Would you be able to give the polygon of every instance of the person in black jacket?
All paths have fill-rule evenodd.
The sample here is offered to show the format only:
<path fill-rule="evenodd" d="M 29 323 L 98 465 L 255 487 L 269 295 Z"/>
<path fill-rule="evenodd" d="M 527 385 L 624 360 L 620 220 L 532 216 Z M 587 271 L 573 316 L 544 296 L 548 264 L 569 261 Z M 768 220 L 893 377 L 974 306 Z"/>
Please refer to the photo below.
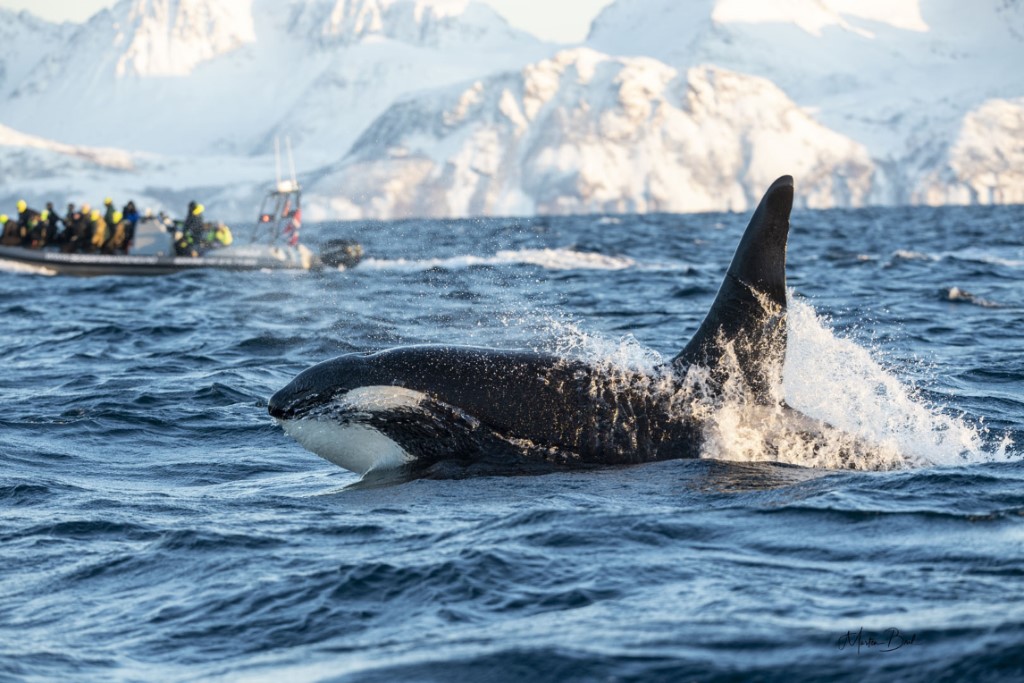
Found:
<path fill-rule="evenodd" d="M 131 199 L 125 206 L 122 212 L 123 218 L 125 222 L 125 234 L 124 253 L 127 253 L 133 241 L 137 225 L 140 219 L 139 213 L 134 203 Z"/>
<path fill-rule="evenodd" d="M 45 232 L 45 243 L 54 245 L 60 243 L 60 233 L 58 228 L 63 222 L 63 220 L 56 211 L 51 201 L 46 204 L 46 210 L 48 217 Z"/>

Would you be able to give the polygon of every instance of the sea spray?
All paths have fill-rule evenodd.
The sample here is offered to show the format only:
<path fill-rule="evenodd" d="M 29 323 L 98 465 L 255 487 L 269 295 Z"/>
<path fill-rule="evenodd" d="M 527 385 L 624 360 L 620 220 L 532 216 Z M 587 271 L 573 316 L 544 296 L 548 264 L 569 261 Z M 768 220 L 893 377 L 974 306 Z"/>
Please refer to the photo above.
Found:
<path fill-rule="evenodd" d="M 837 336 L 808 303 L 796 299 L 789 304 L 788 325 L 789 332 L 784 377 L 785 398 L 791 406 L 858 437 L 899 452 L 913 465 L 959 465 L 1005 458 L 1009 444 L 1006 440 L 993 451 L 984 449 L 983 430 L 945 413 L 938 407 L 927 402 L 914 387 L 906 384 L 876 360 L 870 351 L 851 340 Z"/>
<path fill-rule="evenodd" d="M 702 457 L 739 462 L 770 461 L 824 469 L 887 470 L 911 467 L 959 465 L 1005 459 L 1011 443 L 1006 437 L 995 449 L 986 449 L 983 428 L 972 426 L 962 419 L 947 415 L 877 361 L 869 350 L 851 340 L 836 335 L 810 304 L 794 299 L 788 308 L 788 340 L 782 385 L 773 389 L 778 401 L 766 406 L 753 399 L 734 358 L 725 383 L 716 392 L 706 369 L 692 366 L 680 379 L 660 353 L 643 345 L 630 334 L 614 340 L 585 330 L 576 321 L 547 317 L 553 350 L 562 356 L 579 358 L 632 388 L 658 394 L 657 400 L 670 402 L 672 412 L 682 418 L 695 418 L 704 422 Z"/>

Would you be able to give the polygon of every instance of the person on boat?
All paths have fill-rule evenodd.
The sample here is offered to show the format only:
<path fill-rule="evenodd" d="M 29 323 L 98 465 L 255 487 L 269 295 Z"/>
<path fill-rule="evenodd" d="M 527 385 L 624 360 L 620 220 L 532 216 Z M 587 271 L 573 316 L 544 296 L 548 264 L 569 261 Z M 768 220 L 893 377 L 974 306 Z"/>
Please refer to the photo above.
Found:
<path fill-rule="evenodd" d="M 139 213 L 132 199 L 125 206 L 122 211 L 123 218 L 126 222 L 124 252 L 126 254 L 130 246 L 133 241 L 137 225 L 140 219 Z"/>
<path fill-rule="evenodd" d="M 203 205 L 193 202 L 190 205 L 190 210 L 185 222 L 184 231 L 189 234 L 192 239 L 193 243 L 200 243 L 203 231 L 203 214 L 205 209 Z"/>
<path fill-rule="evenodd" d="M 107 231 L 107 225 L 105 220 L 98 210 L 94 210 L 89 214 L 88 227 L 88 232 L 89 240 L 87 244 L 83 245 L 89 254 L 101 250 L 106 241 Z"/>
<path fill-rule="evenodd" d="M 104 214 L 104 219 L 108 226 L 113 225 L 113 217 L 115 210 L 113 203 L 113 199 L 110 197 L 106 197 L 104 200 L 105 211 Z"/>
<path fill-rule="evenodd" d="M 2 234 L 0 234 L 0 245 L 5 246 L 20 246 L 22 238 L 18 221 L 8 217 L 5 213 L 0 216 L 0 228 L 2 228 Z"/>
<path fill-rule="evenodd" d="M 46 212 L 48 215 L 45 238 L 47 244 L 56 245 L 60 243 L 60 232 L 59 227 L 63 222 L 63 220 L 54 208 L 52 202 L 46 203 Z"/>
<path fill-rule="evenodd" d="M 46 244 L 46 238 L 49 222 L 49 212 L 45 209 L 37 216 L 31 217 L 27 225 L 24 242 L 24 246 L 33 249 L 42 249 Z"/>
<path fill-rule="evenodd" d="M 194 257 L 199 255 L 198 249 L 190 236 L 184 232 L 175 232 L 176 239 L 174 244 L 176 256 L 190 256 Z"/>
<path fill-rule="evenodd" d="M 82 212 L 75 209 L 73 204 L 69 204 L 67 213 L 64 220 L 64 229 L 60 237 L 61 251 L 64 253 L 73 253 L 80 250 L 84 240 L 85 228 L 85 220 Z"/>
<path fill-rule="evenodd" d="M 21 240 L 21 246 L 29 246 L 30 242 L 29 232 L 37 225 L 39 218 L 39 212 L 28 207 L 27 203 L 23 198 L 16 203 L 18 211 L 18 224 Z"/>
<path fill-rule="evenodd" d="M 116 210 L 111 217 L 111 222 L 108 226 L 108 237 L 102 248 L 102 253 L 106 254 L 127 253 L 127 242 L 126 237 L 128 221 L 123 219 L 123 214 Z"/>
<path fill-rule="evenodd" d="M 81 214 L 76 211 L 75 207 L 73 203 L 68 203 L 66 213 L 64 219 L 64 227 L 63 236 L 66 238 L 70 233 L 73 224 Z"/>
<path fill-rule="evenodd" d="M 203 240 L 203 246 L 210 248 L 220 248 L 229 246 L 233 241 L 233 237 L 229 227 L 222 223 L 215 224 L 209 224 Z"/>
<path fill-rule="evenodd" d="M 188 206 L 188 214 L 181 228 L 180 233 L 176 233 L 175 248 L 177 256 L 199 256 L 203 234 L 203 227 L 202 214 L 205 207 L 192 200 Z"/>
<path fill-rule="evenodd" d="M 92 211 L 89 205 L 85 204 L 79 213 L 74 228 L 70 251 L 76 253 L 84 253 L 89 251 L 91 247 L 92 233 L 91 215 Z"/>
<path fill-rule="evenodd" d="M 287 239 L 289 245 L 294 247 L 298 245 L 301 225 L 301 209 L 296 209 L 292 211 L 287 203 L 283 215 L 289 219 L 283 230 L 283 234 Z"/>
<path fill-rule="evenodd" d="M 137 223 L 140 219 L 140 215 L 132 199 L 123 208 L 121 213 L 122 213 L 124 220 L 134 223 Z"/>

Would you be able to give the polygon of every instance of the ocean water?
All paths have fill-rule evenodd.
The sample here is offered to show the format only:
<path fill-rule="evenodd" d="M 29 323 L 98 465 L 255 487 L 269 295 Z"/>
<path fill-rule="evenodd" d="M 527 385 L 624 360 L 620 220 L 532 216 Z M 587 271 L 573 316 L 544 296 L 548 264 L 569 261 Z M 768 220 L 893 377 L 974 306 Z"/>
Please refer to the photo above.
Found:
<path fill-rule="evenodd" d="M 783 390 L 791 405 L 875 443 L 883 454 L 849 466 L 772 445 L 773 429 L 743 423 L 724 405 L 703 458 L 595 471 L 369 486 L 290 441 L 266 414 L 267 399 L 302 369 L 343 352 L 436 342 L 541 349 L 642 369 L 674 355 L 704 318 L 748 216 L 713 214 L 372 223 L 318 226 L 308 237 L 358 236 L 368 260 L 350 271 L 315 274 L 206 272 L 149 279 L 52 277 L 0 270 L 0 679 L 19 681 L 603 681 L 1024 680 L 1024 207 L 796 211 L 789 245 L 790 334 Z"/>

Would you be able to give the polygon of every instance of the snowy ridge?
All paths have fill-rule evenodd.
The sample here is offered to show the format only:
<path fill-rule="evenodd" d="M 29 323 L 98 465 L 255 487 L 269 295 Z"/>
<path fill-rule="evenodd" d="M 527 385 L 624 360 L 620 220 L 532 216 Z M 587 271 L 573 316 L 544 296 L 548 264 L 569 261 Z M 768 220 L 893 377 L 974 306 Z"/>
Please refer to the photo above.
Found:
<path fill-rule="evenodd" d="M 115 24 L 117 31 L 113 44 L 124 47 L 115 68 L 118 78 L 129 75 L 150 76 L 186 76 L 198 65 L 255 41 L 252 7 L 252 0 L 232 0 L 228 2 L 215 2 L 211 0 L 133 0 L 127 7 L 126 19 Z M 125 3 L 118 9 L 124 14 Z"/>
<path fill-rule="evenodd" d="M 74 26 L 70 24 L 59 25 L 39 19 L 27 11 L 16 13 L 0 7 L 0 93 L 5 93 L 12 84 L 19 84 L 44 56 L 48 48 L 65 40 L 68 34 L 74 32 Z"/>
<path fill-rule="evenodd" d="M 18 177 L 22 179 L 48 179 L 56 169 L 63 173 L 86 171 L 92 173 L 107 171 L 125 173 L 135 170 L 135 159 L 128 153 L 120 150 L 67 145 L 20 133 L 0 124 L 0 177 L 5 178 L 5 183 L 10 189 L 11 179 Z"/>
<path fill-rule="evenodd" d="M 292 34 L 311 38 L 323 45 L 350 45 L 373 37 L 391 39 L 414 45 L 438 48 L 474 44 L 492 48 L 497 44 L 536 41 L 530 35 L 510 27 L 504 19 L 488 6 L 461 0 L 311 0 L 292 4 L 289 30 Z"/>

